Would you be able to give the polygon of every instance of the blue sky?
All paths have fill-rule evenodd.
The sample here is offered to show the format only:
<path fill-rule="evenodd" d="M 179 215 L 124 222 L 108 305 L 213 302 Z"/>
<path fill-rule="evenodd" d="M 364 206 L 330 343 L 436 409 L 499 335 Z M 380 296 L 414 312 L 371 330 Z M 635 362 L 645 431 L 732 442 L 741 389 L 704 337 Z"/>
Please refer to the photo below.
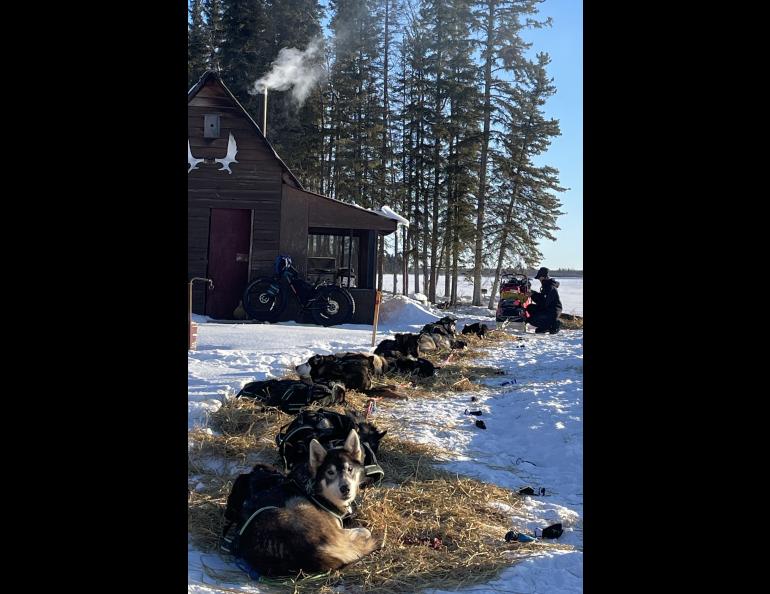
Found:
<path fill-rule="evenodd" d="M 583 195 L 583 71 L 582 0 L 546 0 L 540 6 L 540 15 L 544 17 L 551 16 L 554 22 L 550 28 L 526 31 L 523 36 L 532 43 L 531 52 L 544 51 L 552 57 L 549 72 L 558 91 L 546 104 L 545 109 L 548 116 L 559 120 L 562 135 L 554 140 L 547 153 L 538 160 L 539 164 L 548 164 L 559 169 L 561 185 L 570 189 L 560 195 L 563 214 L 557 222 L 561 230 L 556 233 L 556 241 L 545 241 L 539 245 L 543 256 L 543 265 L 549 268 L 583 269 L 583 221 L 582 217 Z"/>

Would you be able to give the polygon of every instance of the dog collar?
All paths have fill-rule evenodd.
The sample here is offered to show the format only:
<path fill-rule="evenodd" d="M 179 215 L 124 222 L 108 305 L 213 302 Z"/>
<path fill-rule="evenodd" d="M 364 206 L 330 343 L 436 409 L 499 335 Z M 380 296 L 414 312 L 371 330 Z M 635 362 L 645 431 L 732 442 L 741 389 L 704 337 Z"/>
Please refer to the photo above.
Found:
<path fill-rule="evenodd" d="M 316 505 L 325 511 L 333 516 L 337 519 L 339 523 L 341 528 L 343 527 L 343 519 L 350 515 L 351 511 L 350 506 L 347 507 L 346 512 L 342 515 L 330 509 L 322 503 L 316 498 L 312 495 L 308 494 L 309 499 Z"/>
<path fill-rule="evenodd" d="M 337 519 L 341 528 L 343 525 L 343 519 L 349 516 L 352 512 L 349 505 L 344 514 L 340 514 L 336 511 L 325 505 L 314 496 L 312 492 L 312 488 L 311 484 L 307 484 L 303 487 L 296 479 L 292 479 L 297 488 L 311 501 L 318 507 L 333 516 Z"/>

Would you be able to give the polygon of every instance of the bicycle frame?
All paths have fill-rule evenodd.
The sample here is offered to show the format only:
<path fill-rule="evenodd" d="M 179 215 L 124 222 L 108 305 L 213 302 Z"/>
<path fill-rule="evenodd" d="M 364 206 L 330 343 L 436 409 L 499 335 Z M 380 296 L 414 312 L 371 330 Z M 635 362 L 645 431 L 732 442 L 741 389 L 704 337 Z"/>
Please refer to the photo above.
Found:
<path fill-rule="evenodd" d="M 299 272 L 294 267 L 285 269 L 282 273 L 280 278 L 285 279 L 295 298 L 300 307 L 300 314 L 313 310 L 313 305 L 318 297 L 318 288 L 330 285 L 327 281 L 316 282 L 312 285 L 303 280 L 300 282 L 305 282 L 308 286 L 312 286 L 312 293 L 308 299 L 303 299 L 295 286 L 295 282 L 299 277 Z"/>
<path fill-rule="evenodd" d="M 333 325 L 350 321 L 355 312 L 355 301 L 350 292 L 329 282 L 317 280 L 311 283 L 304 279 L 294 267 L 289 266 L 270 277 L 257 278 L 248 285 L 244 292 L 243 299 L 244 307 L 249 315 L 255 319 L 272 322 L 279 321 L 292 296 L 298 307 L 296 314 L 298 320 L 310 312 L 315 322 L 325 326 Z"/>

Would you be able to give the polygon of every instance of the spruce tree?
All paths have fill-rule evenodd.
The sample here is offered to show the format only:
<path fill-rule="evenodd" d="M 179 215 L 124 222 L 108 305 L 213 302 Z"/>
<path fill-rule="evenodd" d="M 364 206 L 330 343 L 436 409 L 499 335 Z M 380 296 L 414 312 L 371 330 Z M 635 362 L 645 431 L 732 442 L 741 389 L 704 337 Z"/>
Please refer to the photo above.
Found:
<path fill-rule="evenodd" d="M 494 156 L 501 182 L 496 196 L 498 200 L 497 211 L 501 219 L 495 239 L 498 248 L 495 275 L 489 305 L 492 309 L 502 269 L 507 257 L 516 256 L 527 266 L 534 266 L 541 257 L 537 244 L 540 239 L 555 239 L 553 232 L 558 230 L 556 222 L 561 204 L 555 194 L 565 190 L 559 186 L 558 170 L 549 166 L 536 166 L 532 159 L 546 151 L 554 137 L 560 135 L 558 120 L 545 118 L 542 105 L 556 92 L 552 79 L 547 76 L 546 67 L 550 60 L 547 54 L 539 53 L 534 60 L 526 63 L 522 68 L 522 82 L 515 87 L 513 94 L 514 102 L 510 104 L 504 120 L 506 132 L 502 139 L 502 150 Z"/>
<path fill-rule="evenodd" d="M 188 21 L 188 89 L 194 85 L 207 69 L 207 48 L 201 0 L 193 0 L 190 6 L 189 11 L 190 17 Z"/>
<path fill-rule="evenodd" d="M 384 161 L 382 153 L 383 113 L 382 105 L 381 56 L 383 30 L 380 26 L 381 15 L 374 1 L 350 0 L 331 0 L 332 17 L 330 23 L 333 34 L 333 62 L 331 67 L 330 80 L 334 106 L 330 116 L 335 133 L 335 145 L 333 183 L 335 198 L 369 207 L 376 206 L 380 199 L 378 184 L 384 183 Z"/>
<path fill-rule="evenodd" d="M 322 126 L 322 95 L 325 81 L 323 77 L 303 101 L 298 102 L 292 90 L 281 91 L 268 89 L 268 137 L 287 164 L 307 188 L 314 191 L 321 191 L 321 156 L 323 151 Z M 315 59 L 307 55 L 305 63 L 324 70 L 324 49 L 320 21 L 322 10 L 317 0 L 270 0 L 267 7 L 270 18 L 266 35 L 270 43 L 269 54 L 274 57 L 283 49 L 293 48 L 305 52 L 311 44 L 318 45 L 320 49 Z"/>
<path fill-rule="evenodd" d="M 205 29 L 206 36 L 208 68 L 218 72 L 221 70 L 219 62 L 219 51 L 222 45 L 223 41 L 222 6 L 222 0 L 203 0 L 203 11 L 206 21 Z"/>
<path fill-rule="evenodd" d="M 447 131 L 449 138 L 449 151 L 446 170 L 448 207 L 447 212 L 452 220 L 447 232 L 451 253 L 446 273 L 451 279 L 449 297 L 452 304 L 457 302 L 458 277 L 461 255 L 466 251 L 466 247 L 473 239 L 472 215 L 475 210 L 475 192 L 480 134 L 479 125 L 481 96 L 476 82 L 478 69 L 472 58 L 473 40 L 467 24 L 471 19 L 470 0 L 450 0 L 448 13 L 449 41 L 446 48 L 447 56 L 447 72 L 446 87 L 449 100 L 447 122 Z"/>
<path fill-rule="evenodd" d="M 507 84 L 502 77 L 506 74 L 516 75 L 516 71 L 523 59 L 525 50 L 529 47 L 520 36 L 520 31 L 526 27 L 540 27 L 550 23 L 550 19 L 543 22 L 537 21 L 527 16 L 537 13 L 537 5 L 544 0 L 475 0 L 474 25 L 482 34 L 478 42 L 481 60 L 481 77 L 483 81 L 483 102 L 482 113 L 483 129 L 481 141 L 477 197 L 473 284 L 473 305 L 481 305 L 481 278 L 484 261 L 483 243 L 485 232 L 485 212 L 489 163 L 489 150 L 492 139 L 492 120 L 501 110 L 500 102 L 505 102 L 505 91 Z"/>
<path fill-rule="evenodd" d="M 269 29 L 269 21 L 264 0 L 222 0 L 222 45 L 218 53 L 222 78 L 242 105 L 254 116 L 259 112 L 260 101 L 256 96 L 249 93 L 256 80 L 264 73 L 274 57 L 267 33 Z"/>
<path fill-rule="evenodd" d="M 432 171 L 430 248 L 430 271 L 428 295 L 431 302 L 435 302 L 440 263 L 439 245 L 441 230 L 441 210 L 442 202 L 447 203 L 441 189 L 446 190 L 444 175 L 445 147 L 447 135 L 444 113 L 448 99 L 446 86 L 447 70 L 447 54 L 446 49 L 451 33 L 448 26 L 448 9 L 444 0 L 425 0 L 421 6 L 420 16 L 425 25 L 429 42 L 426 60 L 426 70 L 430 83 L 428 90 L 429 96 L 426 101 L 426 114 L 430 122 L 428 135 L 432 145 L 432 152 L 425 160 Z"/>

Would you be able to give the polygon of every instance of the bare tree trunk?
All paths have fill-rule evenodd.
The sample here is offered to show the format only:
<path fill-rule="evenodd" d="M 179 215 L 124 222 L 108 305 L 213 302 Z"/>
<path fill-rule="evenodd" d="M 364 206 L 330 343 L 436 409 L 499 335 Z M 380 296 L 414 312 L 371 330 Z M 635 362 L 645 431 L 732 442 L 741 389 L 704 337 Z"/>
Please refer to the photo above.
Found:
<path fill-rule="evenodd" d="M 419 266 L 419 251 L 418 251 L 420 227 L 419 198 L 417 194 L 417 188 L 415 188 L 414 209 L 413 211 L 414 215 L 414 227 L 410 226 L 410 255 L 412 255 L 413 253 L 415 274 L 414 279 L 414 290 L 416 293 L 420 291 Z"/>
<path fill-rule="evenodd" d="M 429 207 L 427 193 L 424 193 L 423 206 L 423 227 L 424 231 L 423 235 L 422 254 L 422 264 L 423 286 L 428 288 L 429 282 L 429 275 L 428 246 L 429 242 L 428 229 L 428 217 Z M 416 274 L 419 274 L 419 266 L 416 266 Z"/>
<path fill-rule="evenodd" d="M 393 235 L 394 239 L 394 252 L 393 269 L 393 284 L 392 293 L 395 295 L 398 291 L 398 277 L 397 273 L 398 269 L 398 227 Z"/>
<path fill-rule="evenodd" d="M 454 304 L 452 300 L 451 275 L 452 271 L 451 262 L 453 243 L 454 230 L 456 226 L 455 211 L 455 173 L 456 159 L 455 152 L 456 132 L 451 132 L 449 139 L 447 169 L 447 194 L 446 223 L 444 236 L 445 248 L 445 273 L 444 286 L 445 284 L 444 297 L 452 304 Z M 450 101 L 450 126 L 454 127 L 452 123 L 452 119 L 454 115 L 454 101 Z"/>
<path fill-rule="evenodd" d="M 420 264 L 419 260 L 420 254 L 417 248 L 417 241 L 420 235 L 420 220 L 418 204 L 419 196 L 416 194 L 417 188 L 414 188 L 415 195 L 414 198 L 414 220 L 410 221 L 409 230 L 407 237 L 407 241 L 404 245 L 408 247 L 409 251 L 408 256 L 404 254 L 406 276 L 404 280 L 404 296 L 409 294 L 409 256 L 414 255 L 414 267 L 415 271 L 414 278 L 415 293 L 420 293 L 420 278 L 419 276 Z M 410 186 L 410 193 L 413 191 Z"/>
<path fill-rule="evenodd" d="M 508 239 L 508 235 L 513 214 L 513 208 L 516 201 L 517 186 L 514 187 L 503 224 L 501 234 L 500 245 L 494 279 L 488 306 L 489 310 L 494 308 L 494 302 L 497 292 Z"/>
<path fill-rule="evenodd" d="M 338 159 L 333 158 L 332 147 L 334 147 L 334 153 L 339 159 L 339 153 L 341 130 L 340 115 L 336 114 L 335 122 L 336 128 L 334 134 L 334 143 L 330 144 L 329 161 L 329 167 L 331 168 L 333 163 L 334 171 L 333 180 L 334 184 L 329 196 L 339 199 L 340 197 L 339 193 L 341 172 L 338 163 Z"/>
<path fill-rule="evenodd" d="M 458 285 L 458 273 L 459 251 L 460 242 L 459 235 L 459 228 L 457 224 L 455 224 L 453 233 L 452 250 L 452 275 L 451 298 L 452 305 L 457 305 L 458 299 L 457 291 Z M 457 221 L 458 216 L 457 197 L 455 194 L 455 221 Z"/>
<path fill-rule="evenodd" d="M 431 266 L 429 296 L 430 302 L 435 303 L 436 299 L 437 271 L 439 263 L 437 257 L 438 248 L 439 218 L 440 162 L 440 146 L 442 111 L 442 80 L 443 58 L 441 50 L 441 43 L 439 43 L 436 58 L 435 106 L 434 115 L 435 121 L 433 125 L 434 137 L 433 163 L 434 171 L 432 236 L 431 241 Z"/>
<path fill-rule="evenodd" d="M 481 156 L 479 172 L 479 185 L 477 199 L 477 218 L 475 244 L 473 305 L 481 305 L 481 293 L 483 258 L 483 246 L 486 187 L 488 148 L 490 140 L 490 124 L 492 108 L 491 101 L 492 70 L 493 54 L 493 40 L 495 20 L 495 0 L 490 0 L 488 7 L 489 11 L 487 15 L 487 36 L 485 52 L 484 83 L 483 133 L 481 147 Z"/>
<path fill-rule="evenodd" d="M 444 297 L 447 299 L 451 298 L 451 231 L 450 220 L 448 216 L 447 224 L 447 228 L 445 231 L 443 246 L 444 262 Z M 451 206 L 448 211 L 448 214 L 451 210 Z"/>
<path fill-rule="evenodd" d="M 409 282 L 408 267 L 408 250 L 405 248 L 403 252 L 402 264 L 403 284 L 402 282 L 403 287 L 402 291 L 403 295 L 408 295 L 408 286 Z M 402 242 L 404 246 L 408 246 L 408 236 L 407 229 L 403 228 Z"/>
<path fill-rule="evenodd" d="M 451 247 L 448 241 L 445 244 L 444 277 L 444 295 L 445 299 L 451 299 Z"/>
<path fill-rule="evenodd" d="M 320 176 L 319 193 L 323 195 L 325 190 L 324 178 L 325 178 L 324 148 L 325 128 L 325 118 L 324 105 L 323 92 L 319 92 L 320 106 L 320 115 L 321 137 L 320 160 Z"/>
<path fill-rule="evenodd" d="M 388 88 L 389 70 L 389 57 L 390 35 L 389 19 L 390 9 L 390 0 L 385 0 L 384 44 L 383 85 L 383 123 L 382 146 L 382 165 L 384 169 L 388 161 L 388 144 L 390 129 Z M 397 276 L 395 270 L 395 265 L 397 256 L 398 236 L 398 226 L 394 234 L 394 261 L 393 284 L 393 294 L 397 293 Z M 383 187 L 381 190 L 382 197 L 380 206 L 384 205 L 386 183 L 383 183 Z M 383 181 L 387 181 L 388 177 L 388 169 L 383 170 Z M 390 163 L 390 170 L 392 170 L 393 163 L 391 158 Z M 391 183 L 389 188 L 395 188 L 395 185 Z M 384 253 L 384 235 L 383 237 L 383 255 Z"/>
<path fill-rule="evenodd" d="M 414 218 L 410 213 L 412 213 L 412 163 L 407 169 L 407 145 L 410 149 L 412 145 L 412 136 L 411 126 L 409 129 L 409 136 L 407 136 L 407 118 L 405 114 L 402 121 L 401 145 L 402 171 L 401 178 L 405 205 L 407 216 Z M 409 227 L 402 228 L 402 243 L 403 247 L 402 268 L 402 291 L 404 295 L 408 295 L 409 278 L 408 273 L 410 241 L 415 221 L 411 219 Z M 402 97 L 403 105 L 407 105 L 406 60 L 406 56 L 402 52 L 402 70 L 404 79 L 404 83 L 402 89 Z"/>
<path fill-rule="evenodd" d="M 532 119 L 530 115 L 528 124 L 525 128 L 524 135 L 518 158 L 515 162 L 514 183 L 511 192 L 511 197 L 503 224 L 497 265 L 489 302 L 488 308 L 493 309 L 495 299 L 499 284 L 500 276 L 506 248 L 508 233 L 512 219 L 513 208 L 516 201 L 518 190 L 518 180 L 525 158 L 525 154 L 529 144 L 530 136 L 529 132 Z"/>
<path fill-rule="evenodd" d="M 384 249 L 384 235 L 379 235 L 378 250 L 378 288 L 381 292 L 383 288 L 383 283 Z"/>
<path fill-rule="evenodd" d="M 419 243 L 420 225 L 419 194 L 418 195 L 419 187 L 415 188 L 414 209 L 414 218 L 415 224 L 414 229 L 410 228 L 411 241 L 410 246 L 410 254 L 413 254 L 414 264 L 414 293 L 420 293 L 419 262 Z"/>
<path fill-rule="evenodd" d="M 439 159 L 440 155 L 439 148 L 440 142 L 437 135 L 434 145 L 434 178 L 431 241 L 431 260 L 429 290 L 429 300 L 434 304 L 436 300 L 437 270 L 439 263 L 438 259 L 439 227 Z"/>
<path fill-rule="evenodd" d="M 453 248 L 452 259 L 452 270 L 451 293 L 451 301 L 452 305 L 456 305 L 458 302 L 458 256 L 457 245 Z"/>
<path fill-rule="evenodd" d="M 440 281 L 440 276 L 444 273 L 445 275 L 444 265 L 445 267 L 445 251 L 446 243 L 442 241 L 441 244 L 441 249 L 439 253 L 437 259 L 436 278 L 436 282 L 437 288 Z"/>

